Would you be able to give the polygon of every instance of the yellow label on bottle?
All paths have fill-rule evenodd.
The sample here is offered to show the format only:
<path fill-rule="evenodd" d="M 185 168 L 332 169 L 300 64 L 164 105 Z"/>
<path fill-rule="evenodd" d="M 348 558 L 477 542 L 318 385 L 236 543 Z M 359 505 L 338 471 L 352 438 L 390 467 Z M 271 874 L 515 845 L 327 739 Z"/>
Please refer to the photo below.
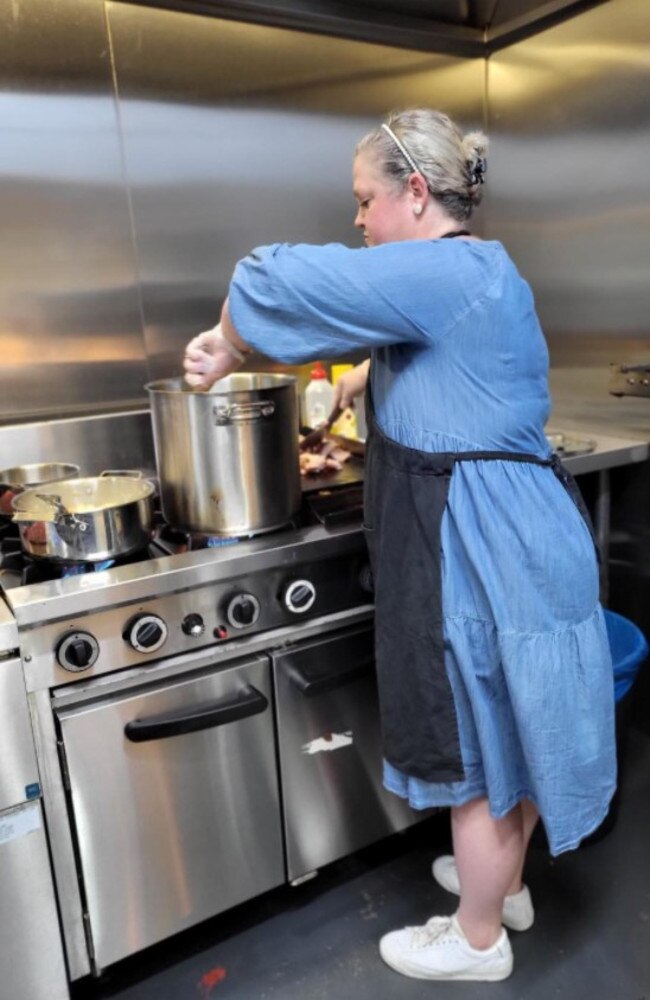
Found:
<path fill-rule="evenodd" d="M 343 364 L 335 364 L 331 365 L 331 381 L 334 386 L 343 373 L 344 374 L 354 368 L 354 365 L 349 363 L 345 363 Z"/>

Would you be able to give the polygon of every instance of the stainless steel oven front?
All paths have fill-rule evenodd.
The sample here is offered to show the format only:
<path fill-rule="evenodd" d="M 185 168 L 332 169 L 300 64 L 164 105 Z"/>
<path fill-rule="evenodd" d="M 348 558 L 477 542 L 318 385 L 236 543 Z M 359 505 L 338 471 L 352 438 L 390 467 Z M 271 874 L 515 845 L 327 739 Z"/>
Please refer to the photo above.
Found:
<path fill-rule="evenodd" d="M 51 690 L 48 719 L 38 722 L 42 740 L 51 726 L 59 767 L 50 758 L 45 792 L 51 815 L 52 845 L 71 967 L 79 975 L 94 972 L 205 919 L 288 881 L 298 883 L 321 867 L 422 818 L 382 788 L 379 728 L 372 654 L 371 616 L 367 610 L 331 616 L 248 640 L 227 656 L 227 648 L 159 661 L 145 671 L 131 670 Z"/>
<path fill-rule="evenodd" d="M 223 666 L 209 663 L 169 680 L 155 668 L 142 684 L 117 675 L 112 683 L 90 685 L 84 690 L 56 691 L 53 703 L 73 834 L 79 864 L 88 937 L 94 963 L 100 969 L 211 916 L 283 883 L 285 876 L 274 732 L 270 659 L 264 655 L 252 655 Z"/>

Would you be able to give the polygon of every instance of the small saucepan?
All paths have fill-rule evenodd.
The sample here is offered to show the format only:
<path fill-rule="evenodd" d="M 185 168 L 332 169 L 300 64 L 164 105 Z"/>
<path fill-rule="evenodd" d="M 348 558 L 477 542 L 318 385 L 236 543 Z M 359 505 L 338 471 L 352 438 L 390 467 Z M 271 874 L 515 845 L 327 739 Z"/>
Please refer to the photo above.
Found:
<path fill-rule="evenodd" d="M 25 490 L 13 500 L 14 520 L 18 525 L 22 548 L 29 556 L 60 561 L 93 562 L 120 557 L 145 547 L 149 540 L 152 526 L 155 486 L 149 481 L 133 476 L 108 474 L 103 476 L 73 479 Z"/>
<path fill-rule="evenodd" d="M 12 501 L 14 497 L 27 489 L 56 481 L 70 479 L 79 475 L 79 466 L 70 463 L 54 462 L 52 463 L 40 463 L 18 466 L 0 471 L 0 516 L 11 517 L 13 513 Z"/>

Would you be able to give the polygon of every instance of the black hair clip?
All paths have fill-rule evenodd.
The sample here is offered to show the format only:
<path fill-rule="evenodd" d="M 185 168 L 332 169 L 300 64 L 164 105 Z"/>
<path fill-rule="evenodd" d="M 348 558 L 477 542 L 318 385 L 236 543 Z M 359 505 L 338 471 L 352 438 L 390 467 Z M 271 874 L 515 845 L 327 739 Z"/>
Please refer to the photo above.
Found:
<path fill-rule="evenodd" d="M 485 179 L 485 175 L 487 168 L 487 162 L 484 157 L 478 156 L 473 166 L 470 161 L 468 161 L 471 183 L 474 184 L 483 184 Z"/>

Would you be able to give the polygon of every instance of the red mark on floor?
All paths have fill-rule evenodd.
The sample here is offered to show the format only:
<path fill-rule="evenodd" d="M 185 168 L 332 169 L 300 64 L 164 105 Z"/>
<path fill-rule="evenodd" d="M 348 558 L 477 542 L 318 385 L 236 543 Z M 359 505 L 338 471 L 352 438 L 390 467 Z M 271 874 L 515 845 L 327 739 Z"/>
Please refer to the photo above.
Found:
<path fill-rule="evenodd" d="M 204 997 L 209 997 L 215 987 L 226 978 L 227 974 L 226 969 L 222 967 L 215 967 L 204 974 L 201 978 L 198 985 L 201 992 Z"/>

